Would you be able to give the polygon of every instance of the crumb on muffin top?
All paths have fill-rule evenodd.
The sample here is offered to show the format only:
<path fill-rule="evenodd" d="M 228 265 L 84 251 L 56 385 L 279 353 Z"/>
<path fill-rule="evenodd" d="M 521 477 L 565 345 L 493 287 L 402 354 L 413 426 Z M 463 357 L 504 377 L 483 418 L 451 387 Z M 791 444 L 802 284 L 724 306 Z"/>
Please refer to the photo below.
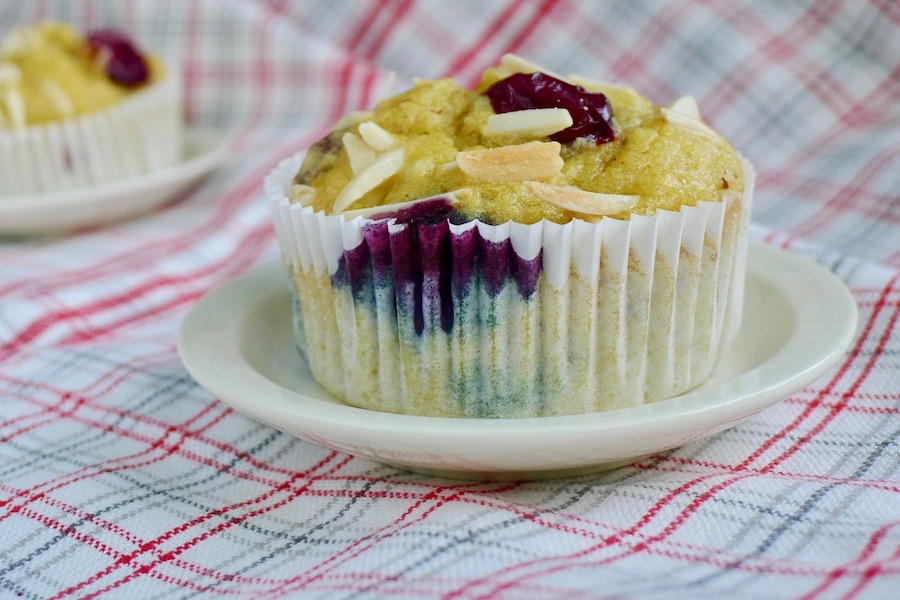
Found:
<path fill-rule="evenodd" d="M 718 200 L 721 190 L 744 191 L 741 161 L 726 140 L 703 123 L 693 98 L 684 97 L 669 106 L 658 106 L 629 88 L 590 80 L 577 76 L 558 76 L 513 55 L 505 55 L 499 66 L 486 70 L 476 90 L 465 90 L 450 79 L 419 81 L 409 90 L 380 102 L 374 111 L 349 115 L 309 150 L 295 182 L 292 199 L 329 214 L 345 212 L 364 214 L 366 208 L 383 207 L 455 192 L 453 210 L 466 219 L 478 219 L 493 224 L 511 221 L 529 224 L 545 219 L 562 224 L 576 217 L 594 221 L 605 216 L 626 219 L 632 214 L 653 215 L 657 209 L 674 210 L 701 200 Z"/>
<path fill-rule="evenodd" d="M 46 22 L 12 31 L 0 43 L 0 129 L 18 129 L 26 126 L 57 121 L 108 107 L 123 99 L 147 83 L 161 79 L 165 73 L 162 63 L 154 57 L 140 54 L 129 40 L 113 30 L 94 31 L 83 37 L 69 24 Z"/>

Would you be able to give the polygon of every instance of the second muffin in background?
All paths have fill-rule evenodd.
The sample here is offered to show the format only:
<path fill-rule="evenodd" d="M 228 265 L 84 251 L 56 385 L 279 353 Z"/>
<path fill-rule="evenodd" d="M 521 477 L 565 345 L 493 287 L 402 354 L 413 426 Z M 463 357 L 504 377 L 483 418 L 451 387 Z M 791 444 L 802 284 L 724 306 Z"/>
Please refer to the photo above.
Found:
<path fill-rule="evenodd" d="M 180 76 L 154 56 L 140 52 L 131 40 L 120 32 L 108 29 L 88 32 L 83 36 L 69 24 L 45 22 L 11 31 L 0 43 L 0 202 L 3 195 L 24 195 L 59 192 L 106 183 L 145 174 L 176 163 L 181 159 L 183 123 Z"/>
<path fill-rule="evenodd" d="M 551 73 L 510 54 L 497 67 L 486 71 L 478 90 L 468 92 L 449 80 L 421 81 L 413 89 L 381 102 L 374 112 L 351 115 L 305 154 L 283 162 L 265 181 L 295 301 L 296 338 L 318 382 L 347 403 L 375 410 L 434 416 L 521 417 L 579 413 L 636 405 L 674 396 L 705 381 L 739 325 L 753 172 L 720 135 L 704 124 L 690 97 L 660 108 L 628 88 Z"/>

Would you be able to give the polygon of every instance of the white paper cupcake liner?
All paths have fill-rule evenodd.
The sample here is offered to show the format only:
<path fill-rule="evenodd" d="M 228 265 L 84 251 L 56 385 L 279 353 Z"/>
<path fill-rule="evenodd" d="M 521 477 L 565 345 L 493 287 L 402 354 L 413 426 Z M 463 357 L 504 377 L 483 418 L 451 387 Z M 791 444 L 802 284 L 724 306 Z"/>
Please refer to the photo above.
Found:
<path fill-rule="evenodd" d="M 0 196 L 44 193 L 94 185 L 144 174 L 177 163 L 181 158 L 183 129 L 182 100 L 180 80 L 176 73 L 169 73 L 164 79 L 132 95 L 111 107 L 55 123 L 29 126 L 20 130 L 0 131 Z"/>
<path fill-rule="evenodd" d="M 678 395 L 708 379 L 720 354 L 732 340 L 740 323 L 749 217 L 754 181 L 753 167 L 744 160 L 745 193 L 723 192 L 721 201 L 702 201 L 678 211 L 659 211 L 652 217 L 635 215 L 628 221 L 606 218 L 597 223 L 584 222 L 488 225 L 484 223 L 403 223 L 328 215 L 288 201 L 292 179 L 303 160 L 300 154 L 279 164 L 265 183 L 295 307 L 297 341 L 319 383 L 347 403 L 375 410 L 437 416 L 516 417 L 582 413 L 636 405 Z"/>

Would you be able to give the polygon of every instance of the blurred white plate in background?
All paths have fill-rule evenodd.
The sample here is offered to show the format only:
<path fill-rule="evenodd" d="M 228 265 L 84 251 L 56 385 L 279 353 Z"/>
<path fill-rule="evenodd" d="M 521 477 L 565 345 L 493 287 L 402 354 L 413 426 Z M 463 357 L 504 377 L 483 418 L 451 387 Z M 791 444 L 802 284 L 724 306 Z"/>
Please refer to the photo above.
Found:
<path fill-rule="evenodd" d="M 141 176 L 94 186 L 43 194 L 0 196 L 0 235 L 28 235 L 61 232 L 104 225 L 142 214 L 163 205 L 188 189 L 224 161 L 228 153 L 228 146 L 222 133 L 201 129 L 188 128 L 185 133 L 185 150 L 182 162 Z"/>

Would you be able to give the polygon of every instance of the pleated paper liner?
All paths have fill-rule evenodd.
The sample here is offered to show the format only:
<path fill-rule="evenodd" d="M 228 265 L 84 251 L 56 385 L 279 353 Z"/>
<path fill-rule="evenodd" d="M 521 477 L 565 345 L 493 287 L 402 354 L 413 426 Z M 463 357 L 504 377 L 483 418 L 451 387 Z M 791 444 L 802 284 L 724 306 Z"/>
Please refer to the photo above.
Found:
<path fill-rule="evenodd" d="M 55 123 L 29 126 L 20 130 L 0 131 L 0 196 L 37 194 L 90 186 L 140 175 L 177 163 L 181 158 L 183 146 L 183 121 L 180 79 L 176 73 L 168 73 L 166 78 L 124 99 L 114 106 Z"/>
<path fill-rule="evenodd" d="M 583 413 L 636 405 L 674 396 L 704 382 L 739 327 L 746 261 L 747 231 L 754 179 L 753 167 L 744 160 L 746 193 L 723 192 L 721 199 L 647 217 L 635 215 L 628 221 L 605 218 L 595 224 L 586 222 L 489 225 L 478 221 L 456 225 L 445 219 L 347 219 L 342 215 L 327 216 L 287 200 L 301 155 L 282 162 L 265 181 L 295 304 L 297 341 L 316 379 L 329 391 L 351 405 L 377 410 L 420 415 L 505 418 Z"/>

